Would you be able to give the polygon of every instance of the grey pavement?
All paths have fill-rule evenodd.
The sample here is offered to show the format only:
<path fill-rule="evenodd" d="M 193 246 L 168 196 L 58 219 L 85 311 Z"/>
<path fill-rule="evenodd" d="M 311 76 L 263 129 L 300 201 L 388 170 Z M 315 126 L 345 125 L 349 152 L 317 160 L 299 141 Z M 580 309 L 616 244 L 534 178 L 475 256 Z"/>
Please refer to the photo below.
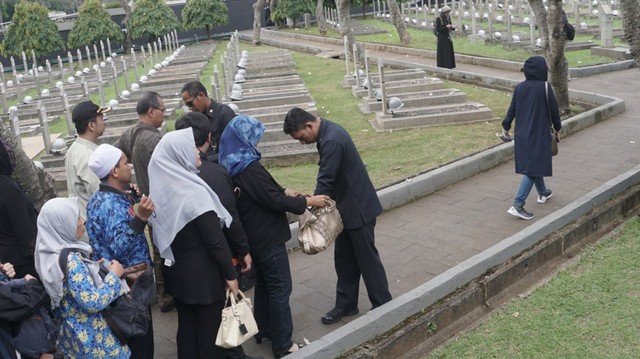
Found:
<path fill-rule="evenodd" d="M 564 207 L 622 173 L 626 172 L 640 163 L 640 124 L 638 120 L 640 112 L 640 73 L 636 68 L 572 80 L 569 84 L 570 89 L 604 94 L 625 100 L 627 111 L 566 138 L 560 142 L 560 154 L 554 158 L 554 176 L 546 181 L 555 194 L 544 206 L 535 202 L 535 189 L 527 201 L 527 209 L 537 216 L 531 221 L 519 220 L 506 213 L 511 204 L 521 178 L 515 174 L 513 160 L 395 209 L 387 211 L 377 219 L 376 243 L 386 268 L 391 292 L 397 298 L 458 264 L 532 225 Z M 333 252 L 329 250 L 314 256 L 307 256 L 298 251 L 292 252 L 290 257 L 294 286 L 290 302 L 294 321 L 294 340 L 300 342 L 306 339 L 313 342 L 341 327 L 349 328 L 349 323 L 372 309 L 364 287 L 361 283 L 360 314 L 331 325 L 321 325 L 320 316 L 334 306 L 336 276 L 333 267 Z M 175 358 L 176 312 L 160 313 L 155 307 L 153 315 L 156 346 L 156 358 Z M 521 81 L 524 77 L 519 72 L 460 63 L 457 70 L 494 77 Z M 269 342 L 258 345 L 252 340 L 243 345 L 247 353 L 272 358 Z M 430 58 L 381 53 L 381 55 L 424 66 L 434 66 L 435 60 Z M 304 349 L 292 358 L 306 357 Z M 385 310 L 385 305 L 375 311 Z"/>

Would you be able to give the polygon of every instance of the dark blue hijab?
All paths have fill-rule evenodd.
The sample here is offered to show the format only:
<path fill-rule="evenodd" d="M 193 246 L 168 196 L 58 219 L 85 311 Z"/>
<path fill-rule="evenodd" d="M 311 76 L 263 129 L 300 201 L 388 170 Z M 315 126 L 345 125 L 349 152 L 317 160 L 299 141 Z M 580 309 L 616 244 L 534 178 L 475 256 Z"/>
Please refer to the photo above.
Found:
<path fill-rule="evenodd" d="M 222 134 L 220 142 L 219 159 L 219 164 L 226 169 L 231 177 L 237 176 L 241 173 L 252 163 L 261 159 L 261 152 L 256 148 L 265 130 L 264 125 L 256 119 L 252 117 L 244 115 L 238 115 L 227 125 Z"/>

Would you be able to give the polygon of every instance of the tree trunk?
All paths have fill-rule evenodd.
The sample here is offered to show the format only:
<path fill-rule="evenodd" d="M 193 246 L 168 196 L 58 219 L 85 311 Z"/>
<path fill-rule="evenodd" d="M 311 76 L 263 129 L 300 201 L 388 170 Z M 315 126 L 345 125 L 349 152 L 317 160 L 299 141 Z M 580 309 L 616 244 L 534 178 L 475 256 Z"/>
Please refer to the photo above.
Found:
<path fill-rule="evenodd" d="M 206 25 L 205 28 L 207 36 L 208 41 L 209 40 L 211 39 L 210 36 L 210 26 L 208 25 Z"/>
<path fill-rule="evenodd" d="M 317 25 L 319 33 L 323 36 L 327 36 L 327 26 L 326 19 L 324 15 L 324 0 L 318 0 L 317 2 L 316 13 L 316 17 Z"/>
<path fill-rule="evenodd" d="M 125 53 L 129 53 L 128 52 L 131 48 L 133 44 L 133 40 L 129 26 L 128 22 L 132 14 L 133 9 L 129 5 L 127 0 L 119 0 L 119 3 L 125 12 L 125 16 L 122 21 L 122 25 L 124 26 L 126 30 L 123 48 L 125 49 Z"/>
<path fill-rule="evenodd" d="M 260 37 L 261 27 L 262 14 L 262 10 L 264 6 L 264 0 L 257 0 L 253 5 L 254 14 L 253 29 L 253 45 L 260 45 L 261 41 Z"/>
<path fill-rule="evenodd" d="M 562 0 L 548 0 L 549 11 L 547 19 L 548 23 L 549 44 L 546 57 L 549 68 L 549 82 L 552 86 L 557 99 L 560 112 L 567 114 L 570 112 L 569 104 L 568 83 L 568 63 L 564 54 L 564 50 L 566 42 L 566 36 L 563 29 L 564 25 L 562 18 Z"/>
<path fill-rule="evenodd" d="M 396 0 L 388 0 L 387 2 L 393 23 L 397 30 L 400 40 L 402 44 L 409 44 L 411 41 L 410 34 L 406 30 L 406 26 L 398 5 Z"/>
<path fill-rule="evenodd" d="M 348 53 L 344 55 L 347 56 L 352 60 L 353 45 L 355 42 L 355 35 L 351 27 L 350 18 L 350 0 L 336 0 L 336 3 L 339 21 L 340 26 L 339 28 L 342 40 L 346 35 L 348 44 Z"/>
<path fill-rule="evenodd" d="M 0 121 L 0 135 L 12 148 L 16 158 L 16 166 L 12 176 L 25 191 L 33 203 L 38 212 L 46 201 L 57 196 L 54 185 L 54 180 L 49 174 L 36 167 L 32 161 L 22 149 L 18 149 L 16 139 L 11 135 L 10 128 L 6 126 L 3 121 Z"/>
<path fill-rule="evenodd" d="M 544 4 L 539 0 L 529 0 L 532 11 L 535 15 L 542 44 L 542 48 L 549 67 L 549 82 L 552 86 L 557 99 L 560 111 L 569 114 L 568 76 L 568 63 L 564 55 L 564 49 L 566 42 L 566 37 L 564 34 L 562 20 L 562 5 L 560 0 L 551 0 L 548 2 L 549 10 L 544 9 Z"/>
<path fill-rule="evenodd" d="M 640 62 L 640 0 L 621 0 L 621 7 L 623 18 L 623 27 L 625 40 L 629 46 L 632 56 L 638 65 Z"/>

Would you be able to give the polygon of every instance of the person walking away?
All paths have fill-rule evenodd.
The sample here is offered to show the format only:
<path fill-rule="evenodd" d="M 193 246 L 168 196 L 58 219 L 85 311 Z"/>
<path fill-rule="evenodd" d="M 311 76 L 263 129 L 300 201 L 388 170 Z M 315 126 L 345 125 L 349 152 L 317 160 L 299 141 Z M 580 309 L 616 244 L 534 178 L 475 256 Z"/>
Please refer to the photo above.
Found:
<path fill-rule="evenodd" d="M 456 67 L 454 49 L 451 34 L 451 32 L 456 30 L 456 26 L 452 25 L 450 15 L 451 9 L 446 5 L 440 9 L 440 14 L 436 19 L 435 25 L 437 33 L 437 67 L 452 69 Z"/>
<path fill-rule="evenodd" d="M 538 193 L 537 202 L 543 205 L 553 194 L 552 190 L 545 184 L 544 177 L 552 177 L 551 126 L 556 130 L 556 137 L 562 126 L 557 102 L 552 88 L 548 83 L 548 67 L 545 58 L 540 56 L 532 56 L 525 61 L 523 70 L 526 80 L 518 84 L 514 90 L 510 106 L 502 123 L 503 131 L 502 137 L 509 138 L 509 133 L 513 120 L 517 120 L 514 135 L 515 172 L 524 175 L 512 206 L 507 212 L 512 215 L 527 220 L 534 218 L 534 214 L 525 210 L 526 200 L 534 184 Z"/>
<path fill-rule="evenodd" d="M 316 143 L 319 154 L 319 168 L 316 187 L 314 193 L 326 195 L 334 199 L 343 221 L 344 228 L 335 241 L 334 262 L 337 275 L 336 299 L 334 308 L 322 316 L 321 321 L 325 324 L 336 323 L 345 316 L 358 314 L 358 298 L 360 277 L 362 277 L 373 309 L 391 300 L 386 273 L 375 244 L 374 230 L 377 218 L 382 212 L 382 207 L 364 164 L 349 134 L 339 125 L 323 118 L 319 118 L 300 108 L 292 108 L 285 117 L 283 128 L 285 133 L 305 144 Z"/>
<path fill-rule="evenodd" d="M 142 264 L 152 267 L 149 246 L 144 231 L 148 217 L 152 214 L 154 207 L 152 200 L 145 195 L 139 196 L 130 189 L 132 175 L 130 165 L 127 161 L 127 156 L 118 148 L 108 144 L 102 144 L 94 151 L 89 160 L 89 167 L 101 181 L 99 190 L 90 197 L 87 209 L 86 229 L 93 252 L 93 259 L 103 259 L 107 261 L 116 260 L 126 268 Z M 127 343 L 131 351 L 131 358 L 153 358 L 154 348 L 152 317 L 149 317 L 149 329 L 145 335 L 130 338 Z M 133 207 L 135 203 L 139 203 L 135 211 Z M 151 307 L 148 314 L 151 315 Z"/>

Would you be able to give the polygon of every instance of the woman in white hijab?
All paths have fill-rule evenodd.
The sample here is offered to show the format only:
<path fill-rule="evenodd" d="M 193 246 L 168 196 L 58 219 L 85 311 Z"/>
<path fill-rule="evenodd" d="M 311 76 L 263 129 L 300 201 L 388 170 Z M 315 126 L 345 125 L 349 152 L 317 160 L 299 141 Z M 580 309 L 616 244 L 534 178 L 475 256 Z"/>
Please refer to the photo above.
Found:
<path fill-rule="evenodd" d="M 155 148 L 148 167 L 150 183 L 150 197 L 154 198 L 155 212 L 148 220 L 153 226 L 153 239 L 164 260 L 162 270 L 166 292 L 173 296 L 178 314 L 178 327 L 177 338 L 178 358 L 193 359 L 223 358 L 225 353 L 213 344 L 221 321 L 221 312 L 224 306 L 225 296 L 224 278 L 229 289 L 236 295 L 238 287 L 235 268 L 232 263 L 231 254 L 221 228 L 223 224 L 230 225 L 231 217 L 221 204 L 217 196 L 197 174 L 201 162 L 191 128 L 166 133 Z"/>
<path fill-rule="evenodd" d="M 37 220 L 38 232 L 36 243 L 35 259 L 36 269 L 40 276 L 47 292 L 51 298 L 53 310 L 60 323 L 60 335 L 57 344 L 67 358 L 130 358 L 130 349 L 125 345 L 121 345 L 112 332 L 101 313 L 111 302 L 125 292 L 125 287 L 120 279 L 124 272 L 122 266 L 115 260 L 108 265 L 110 271 L 103 280 L 98 273 L 100 264 L 89 259 L 91 248 L 88 243 L 78 240 L 85 234 L 84 221 L 80 216 L 79 207 L 76 198 L 53 198 L 43 205 Z M 63 273 L 59 263 L 60 252 L 64 249 L 70 249 L 67 259 L 67 273 Z"/>

